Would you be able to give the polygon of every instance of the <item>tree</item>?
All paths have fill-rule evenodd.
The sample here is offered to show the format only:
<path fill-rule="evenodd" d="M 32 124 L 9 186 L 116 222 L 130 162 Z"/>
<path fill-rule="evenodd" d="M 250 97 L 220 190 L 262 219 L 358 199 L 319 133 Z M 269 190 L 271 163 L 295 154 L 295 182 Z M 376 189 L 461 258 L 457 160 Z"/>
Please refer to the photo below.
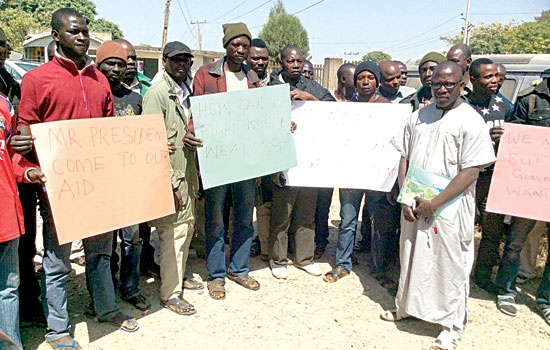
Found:
<path fill-rule="evenodd" d="M 8 39 L 8 41 L 11 47 L 16 50 L 22 50 L 23 46 L 22 45 L 27 34 L 28 28 L 37 26 L 37 24 L 30 14 L 16 8 L 8 8 L 0 11 L 0 22 L 5 33 Z"/>
<path fill-rule="evenodd" d="M 298 46 L 302 51 L 304 58 L 309 59 L 309 41 L 307 32 L 297 17 L 287 13 L 281 0 L 279 0 L 271 9 L 268 17 L 268 21 L 258 35 L 258 37 L 265 41 L 269 50 L 270 61 L 274 63 L 278 62 L 280 57 L 280 51 L 286 46 L 290 44 Z"/>
<path fill-rule="evenodd" d="M 391 60 L 391 56 L 388 54 L 381 51 L 371 51 L 362 57 L 361 61 L 368 61 L 368 60 L 372 61 L 377 64 L 378 64 L 383 61 L 387 60 Z"/>
<path fill-rule="evenodd" d="M 112 34 L 112 38 L 115 39 L 122 38 L 123 34 L 121 30 L 118 26 L 118 25 L 110 21 L 106 20 L 102 18 L 98 18 L 98 19 L 94 21 L 89 24 L 89 29 L 93 31 L 100 32 L 109 32 Z"/>
<path fill-rule="evenodd" d="M 509 54 L 528 53 L 537 54 L 550 53 L 550 10 L 542 11 L 540 18 L 535 16 L 535 21 L 519 24 L 513 21 L 504 24 L 498 23 L 485 24 L 481 23 L 474 27 L 470 32 L 470 45 L 473 54 Z M 462 42 L 462 34 L 449 37 L 441 37 L 441 40 L 453 45 Z"/>
<path fill-rule="evenodd" d="M 119 38 L 123 36 L 121 29 L 114 23 L 101 18 L 95 18 L 97 11 L 94 2 L 90 0 L 0 0 L 0 22 L 14 48 L 22 48 L 24 38 L 30 28 L 43 28 L 48 31 L 51 27 L 51 16 L 58 8 L 68 7 L 76 9 L 87 21 L 90 30 L 111 32 L 114 38 Z M 21 18 L 14 17 L 13 13 L 17 13 Z"/>

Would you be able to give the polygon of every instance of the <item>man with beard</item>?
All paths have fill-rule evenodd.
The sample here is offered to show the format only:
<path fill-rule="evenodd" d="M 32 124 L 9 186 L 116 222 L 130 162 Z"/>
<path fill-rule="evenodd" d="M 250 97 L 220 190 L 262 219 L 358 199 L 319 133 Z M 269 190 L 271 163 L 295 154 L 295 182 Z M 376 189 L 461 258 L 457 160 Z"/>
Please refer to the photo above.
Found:
<path fill-rule="evenodd" d="M 272 175 L 272 179 L 275 185 L 273 192 L 273 201 L 270 222 L 270 266 L 274 277 L 280 279 L 287 279 L 288 235 L 294 235 L 295 241 L 295 257 L 294 266 L 314 276 L 321 276 L 321 269 L 313 263 L 315 235 L 314 226 L 315 207 L 311 204 L 316 202 L 318 188 L 307 187 L 286 187 L 282 171 Z M 280 61 L 282 69 L 272 72 L 271 76 L 270 85 L 275 85 L 287 83 L 290 85 L 290 99 L 306 101 L 336 101 L 330 92 L 315 82 L 306 78 L 302 74 L 304 60 L 302 51 L 296 45 L 289 45 L 282 49 Z"/>
<path fill-rule="evenodd" d="M 415 317 L 441 326 L 442 330 L 430 349 L 455 349 L 467 323 L 467 303 L 469 291 L 469 276 L 474 257 L 475 182 L 480 171 L 495 160 L 492 144 L 484 123 L 475 110 L 463 102 L 460 95 L 463 84 L 462 68 L 454 62 L 443 62 L 435 68 L 431 88 L 435 102 L 413 113 L 405 125 L 402 154 L 399 169 L 399 184 L 403 185 L 408 167 L 421 168 L 427 172 L 452 178 L 445 189 L 431 200 L 415 196 L 416 208 L 402 204 L 402 212 L 400 250 L 401 270 L 395 310 L 387 310 L 380 315 L 383 320 L 393 322 L 409 317 Z M 459 196 L 460 203 L 454 223 L 437 217 L 437 210 Z"/>
<path fill-rule="evenodd" d="M 421 58 L 418 69 L 422 86 L 413 94 L 403 99 L 400 103 L 410 103 L 412 107 L 413 111 L 415 111 L 424 107 L 433 102 L 431 86 L 433 71 L 438 64 L 446 60 L 444 56 L 437 52 L 430 52 Z"/>

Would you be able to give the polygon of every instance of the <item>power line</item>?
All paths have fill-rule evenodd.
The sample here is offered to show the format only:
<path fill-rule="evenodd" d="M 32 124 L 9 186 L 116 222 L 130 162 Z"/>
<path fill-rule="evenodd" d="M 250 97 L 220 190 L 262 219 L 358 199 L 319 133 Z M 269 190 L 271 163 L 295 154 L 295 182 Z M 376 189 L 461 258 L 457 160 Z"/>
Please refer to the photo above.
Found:
<path fill-rule="evenodd" d="M 242 17 L 249 14 L 254 11 L 258 9 L 271 2 L 273 0 L 268 0 L 258 6 L 247 12 L 243 14 L 236 17 L 232 18 L 228 20 L 225 21 L 228 22 L 229 22 Z"/>
<path fill-rule="evenodd" d="M 400 43 L 389 47 L 384 49 L 385 50 L 391 50 L 395 47 L 399 47 L 400 45 L 405 44 L 411 41 L 433 31 L 433 30 L 438 28 L 450 22 L 458 17 L 460 17 L 460 15 L 456 15 L 442 23 L 424 32 L 413 37 L 403 41 Z"/>
<path fill-rule="evenodd" d="M 291 14 L 294 15 L 295 15 L 302 12 L 319 4 L 325 1 L 326 0 L 321 0 L 317 2 L 296 12 L 294 13 Z"/>
<path fill-rule="evenodd" d="M 232 9 L 228 11 L 220 16 L 212 20 L 206 22 L 208 22 L 209 23 L 214 22 L 224 17 L 230 13 L 234 11 L 242 5 L 248 1 L 249 0 L 244 0 Z"/>
<path fill-rule="evenodd" d="M 460 27 L 440 34 L 435 37 L 433 37 L 416 42 L 405 45 L 400 47 L 398 46 L 390 50 L 385 49 L 381 51 L 399 51 L 409 49 L 415 47 L 424 45 L 433 42 L 439 41 L 441 36 L 457 32 L 458 32 L 463 29 Z"/>
<path fill-rule="evenodd" d="M 194 33 L 192 28 L 190 26 L 190 22 L 187 18 L 185 14 L 181 5 L 180 0 L 177 1 L 177 2 L 183 17 L 184 17 L 185 22 L 189 30 L 195 39 L 197 40 L 197 38 Z"/>
<path fill-rule="evenodd" d="M 471 15 L 531 15 L 535 14 L 536 15 L 540 14 L 540 12 L 533 12 L 515 13 L 511 12 L 505 13 L 496 13 L 484 12 L 481 12 L 477 13 L 471 13 Z"/>
<path fill-rule="evenodd" d="M 190 11 L 186 0 L 183 0 L 187 13 L 189 18 L 192 18 L 191 12 Z"/>

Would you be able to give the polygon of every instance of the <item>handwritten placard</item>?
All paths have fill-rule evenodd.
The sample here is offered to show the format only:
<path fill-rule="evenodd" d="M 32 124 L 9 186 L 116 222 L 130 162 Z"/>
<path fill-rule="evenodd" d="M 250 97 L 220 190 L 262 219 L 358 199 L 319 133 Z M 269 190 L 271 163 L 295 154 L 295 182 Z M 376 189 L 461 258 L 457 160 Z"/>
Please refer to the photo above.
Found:
<path fill-rule="evenodd" d="M 402 141 L 403 129 L 406 119 L 410 114 L 410 106 L 386 103 L 342 103 L 312 101 L 298 101 L 293 103 L 291 119 L 297 123 L 297 129 L 294 134 L 296 144 L 298 165 L 287 172 L 287 184 L 291 186 L 351 188 L 390 191 L 396 179 Z"/>
<path fill-rule="evenodd" d="M 294 140 L 290 131 L 291 124 L 289 86 L 285 85 L 191 97 L 191 104 L 196 136 L 203 140 L 203 147 L 198 148 L 199 161 L 204 189 L 257 177 L 293 167 L 296 163 Z"/>
<path fill-rule="evenodd" d="M 534 126 L 504 123 L 504 133 L 501 138 L 486 207 L 486 211 L 550 222 L 550 213 L 547 208 L 550 203 L 550 128 Z"/>
<path fill-rule="evenodd" d="M 170 180 L 170 167 L 166 133 L 162 115 L 150 115 L 138 117 L 122 117 L 86 119 L 52 122 L 31 125 L 32 134 L 36 137 L 35 146 L 42 170 L 47 178 L 46 187 L 60 244 L 65 243 L 168 215 L 175 212 Z"/>

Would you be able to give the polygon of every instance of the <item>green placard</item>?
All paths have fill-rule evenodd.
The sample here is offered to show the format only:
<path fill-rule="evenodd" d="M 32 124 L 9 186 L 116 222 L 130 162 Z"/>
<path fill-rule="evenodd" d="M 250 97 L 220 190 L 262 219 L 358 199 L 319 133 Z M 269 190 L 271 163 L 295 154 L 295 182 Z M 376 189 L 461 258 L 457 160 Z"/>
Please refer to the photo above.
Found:
<path fill-rule="evenodd" d="M 204 189 L 226 184 L 236 182 L 269 174 L 296 166 L 296 154 L 293 136 L 290 131 L 291 118 L 290 87 L 286 84 L 276 86 L 191 97 L 191 105 L 196 137 L 203 139 L 203 147 L 198 148 L 199 163 Z"/>

